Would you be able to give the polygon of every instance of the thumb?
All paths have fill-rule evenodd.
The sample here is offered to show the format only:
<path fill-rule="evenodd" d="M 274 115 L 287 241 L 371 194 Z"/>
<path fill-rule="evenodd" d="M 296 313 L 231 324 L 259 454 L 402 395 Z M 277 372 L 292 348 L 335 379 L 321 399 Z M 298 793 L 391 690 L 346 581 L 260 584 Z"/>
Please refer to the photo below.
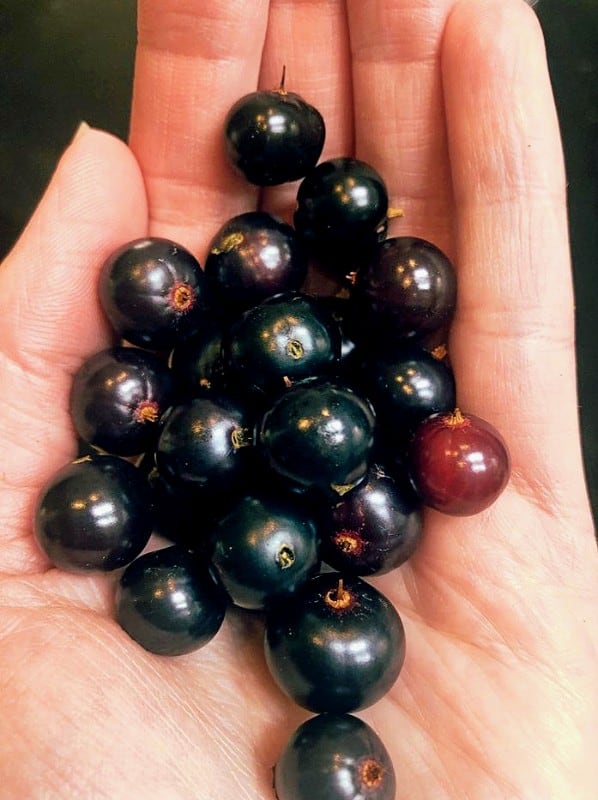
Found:
<path fill-rule="evenodd" d="M 97 299 L 97 278 L 102 262 L 111 251 L 130 239 L 145 235 L 147 227 L 147 208 L 142 176 L 134 157 L 124 143 L 108 134 L 91 128 L 83 123 L 61 159 L 41 202 L 18 242 L 0 269 L 0 294 L 3 310 L 0 326 L 0 352 L 27 372 L 45 376 L 50 368 L 54 374 L 57 368 L 70 372 L 77 367 L 84 356 L 99 349 L 108 338 L 108 330 Z"/>
<path fill-rule="evenodd" d="M 29 572 L 45 565 L 30 536 L 34 501 L 43 483 L 76 452 L 76 443 L 67 408 L 71 377 L 84 358 L 106 346 L 112 337 L 97 299 L 97 276 L 106 257 L 121 244 L 147 233 L 147 204 L 142 176 L 134 156 L 124 143 L 107 134 L 82 125 L 62 158 L 38 207 L 17 244 L 0 267 L 0 440 L 3 444 L 3 460 L 0 469 L 0 572 Z"/>

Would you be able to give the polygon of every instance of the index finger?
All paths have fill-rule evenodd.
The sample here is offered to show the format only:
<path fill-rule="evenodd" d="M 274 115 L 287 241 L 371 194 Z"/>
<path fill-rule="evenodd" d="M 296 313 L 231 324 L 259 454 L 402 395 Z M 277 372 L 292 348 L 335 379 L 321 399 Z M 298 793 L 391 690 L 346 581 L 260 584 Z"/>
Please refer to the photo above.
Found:
<path fill-rule="evenodd" d="M 227 217 L 255 208 L 257 201 L 257 191 L 236 175 L 226 161 L 222 140 L 222 122 L 228 110 L 239 97 L 257 88 L 268 15 L 268 0 L 253 0 L 250 14 L 243 0 L 140 0 L 138 12 L 138 39 L 131 123 L 130 144 L 143 170 L 148 196 L 150 234 L 170 238 L 188 247 L 201 259 L 207 242 Z"/>

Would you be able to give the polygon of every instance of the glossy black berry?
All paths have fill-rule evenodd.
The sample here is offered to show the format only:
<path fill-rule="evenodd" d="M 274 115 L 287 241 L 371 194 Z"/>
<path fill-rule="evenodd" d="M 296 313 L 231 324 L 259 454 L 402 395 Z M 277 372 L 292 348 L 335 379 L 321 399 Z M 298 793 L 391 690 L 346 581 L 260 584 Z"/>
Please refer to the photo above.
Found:
<path fill-rule="evenodd" d="M 369 469 L 365 480 L 335 503 L 331 510 L 328 523 L 324 528 L 322 538 L 322 557 L 329 565 L 345 574 L 366 576 L 385 573 L 405 562 L 414 552 L 420 540 L 423 526 L 422 505 L 406 479 L 402 484 L 389 475 L 378 464 Z"/>
<path fill-rule="evenodd" d="M 304 178 L 299 187 L 297 195 L 297 206 L 294 216 L 294 224 L 297 232 L 314 252 L 332 259 L 340 255 L 340 263 L 332 266 L 344 274 L 350 270 L 356 257 L 362 258 L 369 254 L 371 248 L 378 240 L 381 228 L 385 226 L 388 208 L 388 194 L 383 179 L 373 167 L 360 160 L 343 157 L 322 162 Z"/>
<path fill-rule="evenodd" d="M 210 641 L 219 630 L 224 618 L 228 600 L 226 594 L 211 576 L 206 561 L 178 546 L 172 546 L 140 556 L 127 567 L 120 579 L 116 595 L 116 619 L 123 629 L 146 650 L 157 654 L 171 656 L 181 655 L 198 649 Z"/>
<path fill-rule="evenodd" d="M 320 112 L 297 94 L 287 91 L 281 86 L 278 90 L 253 92 L 239 99 L 229 111 L 225 121 L 225 143 L 227 154 L 231 162 L 250 183 L 262 186 L 275 185 L 300 179 L 316 164 L 322 151 L 325 137 L 325 124 Z"/>
<path fill-rule="evenodd" d="M 218 394 L 205 394 L 173 408 L 166 419 L 156 447 L 156 464 L 159 472 L 174 489 L 178 487 L 199 490 L 208 493 L 225 494 L 238 486 L 244 475 L 246 450 L 252 443 L 251 423 L 244 408 L 230 397 Z"/>
<path fill-rule="evenodd" d="M 326 713 L 313 717 L 300 725 L 288 741 L 279 758 L 274 770 L 274 788 L 278 800 L 395 800 L 396 780 L 394 769 L 388 751 L 379 737 L 371 727 L 354 715 Z"/>
<path fill-rule="evenodd" d="M 259 432 L 259 443 L 263 456 L 270 467 L 292 482 L 305 487 L 343 493 L 362 480 L 366 472 L 373 443 L 375 417 L 370 404 L 345 386 L 329 381 L 313 380 L 298 384 L 277 400 L 263 418 Z"/>
<path fill-rule="evenodd" d="M 223 225 L 211 242 L 205 265 L 205 274 L 222 306 L 234 310 L 246 310 L 272 295 L 300 289 L 307 275 L 307 255 L 304 247 L 292 227 L 276 217 L 261 211 L 253 211 L 236 216 Z"/>
<path fill-rule="evenodd" d="M 451 322 L 456 302 L 456 277 L 454 267 L 445 254 L 433 244 L 423 239 L 411 237 L 396 237 L 388 239 L 379 245 L 368 266 L 359 272 L 354 292 L 355 299 L 360 302 L 369 322 L 402 336 L 422 336 Z"/>
<path fill-rule="evenodd" d="M 100 274 L 99 293 L 102 306 L 113 327 L 120 336 L 133 344 L 153 350 L 169 350 L 179 342 L 198 332 L 203 326 L 211 305 L 207 280 L 198 262 L 190 252 L 177 243 L 162 238 L 145 238 L 128 243 L 116 251 L 107 259 Z"/>
<path fill-rule="evenodd" d="M 452 411 L 456 404 L 456 384 L 451 368 L 415 343 L 405 342 L 398 344 L 393 342 L 379 348 L 374 356 L 367 350 L 360 366 L 360 380 L 364 391 L 374 406 L 382 437 L 396 444 L 404 445 L 417 425 L 428 416 L 439 411 Z"/>
<path fill-rule="evenodd" d="M 294 591 L 310 577 L 319 571 L 318 537 L 315 522 L 306 511 L 303 503 L 297 500 L 282 500 L 264 494 L 244 497 L 215 527 L 212 537 L 212 562 L 221 582 L 236 605 L 253 610 L 263 609 L 271 600 L 286 602 L 284 595 Z"/>
<path fill-rule="evenodd" d="M 393 606 L 381 593 L 359 578 L 349 577 L 333 572 L 321 574 L 312 579 L 282 604 L 272 608 L 267 617 L 265 644 L 266 659 L 273 678 L 282 690 L 298 704 L 315 712 L 349 712 L 372 705 L 391 688 L 398 676 L 404 660 L 405 644 L 403 624 Z"/>
<path fill-rule="evenodd" d="M 130 347 L 115 347 L 100 352 L 90 357 L 80 368 L 74 376 L 70 397 L 70 414 L 77 434 L 87 443 L 115 455 L 128 456 L 142 453 L 154 445 L 158 434 L 158 422 L 173 400 L 173 381 L 167 365 L 153 353 Z"/>
<path fill-rule="evenodd" d="M 227 365 L 241 383 L 267 393 L 275 393 L 283 391 L 293 383 L 306 378 L 329 374 L 337 368 L 340 356 L 341 338 L 339 327 L 329 312 L 319 304 L 318 299 L 298 293 L 277 295 L 249 310 L 232 326 L 226 345 Z"/>
<path fill-rule="evenodd" d="M 143 476 L 131 463 L 116 457 L 105 455 L 94 455 L 82 458 L 65 466 L 52 477 L 40 494 L 35 514 L 35 535 L 38 543 L 54 565 L 68 571 L 112 570 L 125 566 L 141 552 L 149 540 L 153 521 L 151 493 Z"/>

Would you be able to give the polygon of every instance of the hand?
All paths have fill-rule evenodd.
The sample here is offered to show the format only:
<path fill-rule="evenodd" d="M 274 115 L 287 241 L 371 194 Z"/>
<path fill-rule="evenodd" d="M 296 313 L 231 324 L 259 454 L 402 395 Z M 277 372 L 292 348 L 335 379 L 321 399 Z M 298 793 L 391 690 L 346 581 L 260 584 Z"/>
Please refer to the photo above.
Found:
<path fill-rule="evenodd" d="M 271 769 L 284 743 L 306 713 L 286 700 L 271 682 L 262 655 L 260 622 L 232 613 L 214 641 L 197 653 L 169 660 L 146 654 L 112 620 L 112 583 L 104 577 L 72 576 L 50 567 L 32 538 L 32 510 L 41 485 L 76 452 L 67 406 L 71 376 L 85 357 L 105 346 L 110 336 L 96 299 L 97 273 L 106 255 L 120 244 L 148 233 L 177 239 L 203 259 L 208 239 L 228 217 L 261 204 L 288 217 L 294 188 L 258 192 L 233 175 L 223 159 L 220 137 L 224 114 L 237 98 L 256 87 L 274 88 L 286 63 L 287 85 L 318 107 L 328 123 L 325 156 L 353 154 L 373 164 L 387 180 L 393 205 L 406 211 L 390 232 L 425 236 L 447 251 L 459 268 L 459 303 L 450 343 L 460 406 L 494 423 L 506 437 L 513 459 L 512 480 L 495 506 L 475 518 L 453 519 L 429 512 L 422 547 L 402 569 L 375 581 L 395 603 L 405 622 L 409 652 L 403 671 L 390 695 L 359 715 L 374 726 L 391 752 L 398 778 L 398 798 L 493 800 L 497 798 L 596 800 L 598 765 L 594 754 L 598 714 L 598 560 L 583 474 L 576 404 L 572 290 L 567 235 L 565 180 L 557 125 L 538 23 L 521 0 L 355 0 L 322 2 L 203 0 L 140 0 L 139 38 L 130 146 L 83 126 L 65 154 L 29 227 L 0 270 L 0 439 L 4 445 L 0 475 L 0 798 L 132 798 L 271 799 Z"/>

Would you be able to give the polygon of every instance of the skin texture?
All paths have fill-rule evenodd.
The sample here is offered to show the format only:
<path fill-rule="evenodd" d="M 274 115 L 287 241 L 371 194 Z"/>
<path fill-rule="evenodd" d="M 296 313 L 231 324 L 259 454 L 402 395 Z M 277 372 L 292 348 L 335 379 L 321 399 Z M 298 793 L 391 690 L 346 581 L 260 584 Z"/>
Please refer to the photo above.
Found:
<path fill-rule="evenodd" d="M 95 296 L 99 266 L 113 248 L 147 233 L 177 239 L 203 261 L 207 243 L 226 218 L 258 206 L 290 218 L 294 188 L 256 192 L 227 169 L 220 142 L 220 124 L 232 102 L 248 90 L 276 86 L 285 62 L 288 85 L 319 108 L 327 122 L 325 157 L 349 153 L 370 162 L 386 177 L 393 206 L 403 207 L 406 216 L 391 223 L 391 234 L 425 236 L 456 259 L 460 298 L 449 344 L 461 408 L 488 419 L 502 432 L 511 450 L 514 474 L 496 505 L 474 518 L 453 519 L 429 512 L 421 548 L 398 572 L 373 581 L 391 598 L 404 619 L 407 642 L 406 665 L 391 693 L 362 714 L 388 746 L 399 778 L 397 800 L 594 799 L 598 794 L 598 763 L 594 752 L 598 723 L 598 560 L 581 459 L 575 380 L 573 309 L 562 154 L 540 30 L 533 11 L 520 0 L 270 0 L 255 0 L 248 15 L 245 0 L 142 0 L 130 146 L 83 126 L 62 159 L 36 214 L 0 270 L 0 439 L 3 444 L 0 487 L 0 798 L 137 798 L 252 800 L 271 797 L 271 767 L 295 726 L 307 716 L 274 688 L 264 666 L 259 619 L 232 615 L 207 648 L 172 661 L 142 652 L 113 622 L 110 579 L 68 575 L 50 567 L 33 543 L 31 513 L 40 487 L 76 450 L 67 408 L 70 378 L 84 358 L 109 344 L 109 333 Z"/>

